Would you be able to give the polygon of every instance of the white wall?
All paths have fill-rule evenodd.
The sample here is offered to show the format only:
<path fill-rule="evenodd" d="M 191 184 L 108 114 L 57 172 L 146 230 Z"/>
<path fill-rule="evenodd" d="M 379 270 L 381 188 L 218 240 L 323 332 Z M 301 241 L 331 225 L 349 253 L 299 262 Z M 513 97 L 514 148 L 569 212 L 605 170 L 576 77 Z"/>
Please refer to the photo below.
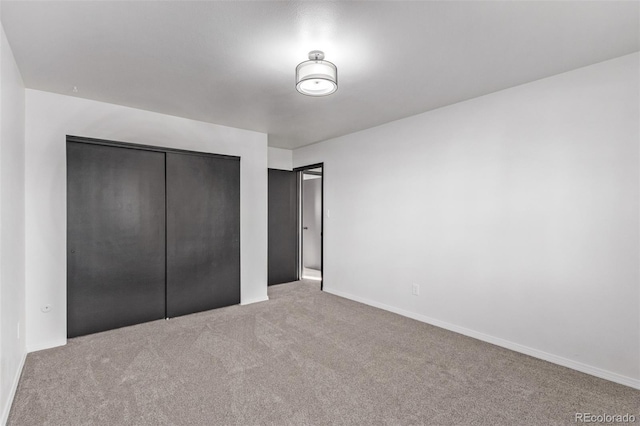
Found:
<path fill-rule="evenodd" d="M 206 123 L 94 101 L 27 89 L 26 98 L 26 266 L 27 349 L 32 351 L 64 344 L 66 340 L 66 169 L 65 136 L 72 135 L 240 156 L 241 160 L 241 304 L 267 300 L 267 135 L 260 133 Z M 41 312 L 41 307 L 47 304 L 53 308 L 47 313 Z"/>
<path fill-rule="evenodd" d="M 25 339 L 25 240 L 24 195 L 25 187 L 24 158 L 25 108 L 25 92 L 23 82 L 4 31 L 0 24 L 0 215 L 0 417 L 0 424 L 5 424 L 17 385 L 26 354 Z"/>
<path fill-rule="evenodd" d="M 321 270 L 321 244 L 322 222 L 322 178 L 318 176 L 303 174 L 302 193 L 302 220 L 303 224 L 302 253 L 302 267 L 317 270 Z"/>
<path fill-rule="evenodd" d="M 268 150 L 268 168 L 274 169 L 287 170 L 292 170 L 293 154 L 292 150 L 269 147 Z"/>
<path fill-rule="evenodd" d="M 325 185 L 325 208 L 331 211 L 325 222 L 324 289 L 635 387 L 640 387 L 639 199 L 639 57 L 636 53 L 293 151 L 294 167 L 324 161 Z M 411 294 L 412 282 L 421 285 L 419 297 Z"/>

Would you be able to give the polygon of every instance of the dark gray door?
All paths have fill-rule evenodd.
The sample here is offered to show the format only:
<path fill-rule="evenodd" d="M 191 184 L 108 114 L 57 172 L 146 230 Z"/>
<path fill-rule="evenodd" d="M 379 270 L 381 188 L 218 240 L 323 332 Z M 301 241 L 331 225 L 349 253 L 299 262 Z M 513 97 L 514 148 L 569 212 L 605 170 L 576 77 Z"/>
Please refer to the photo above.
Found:
<path fill-rule="evenodd" d="M 240 303 L 240 159 L 188 154 L 166 153 L 167 224 L 167 317 L 173 317 Z"/>
<path fill-rule="evenodd" d="M 164 318 L 165 313 L 165 186 L 164 153 L 117 147 L 71 142 L 67 142 L 67 336 L 72 337 Z"/>
<path fill-rule="evenodd" d="M 268 169 L 268 285 L 283 283 L 297 280 L 297 221 L 296 216 L 297 212 L 296 203 L 296 173 L 291 171 Z"/>

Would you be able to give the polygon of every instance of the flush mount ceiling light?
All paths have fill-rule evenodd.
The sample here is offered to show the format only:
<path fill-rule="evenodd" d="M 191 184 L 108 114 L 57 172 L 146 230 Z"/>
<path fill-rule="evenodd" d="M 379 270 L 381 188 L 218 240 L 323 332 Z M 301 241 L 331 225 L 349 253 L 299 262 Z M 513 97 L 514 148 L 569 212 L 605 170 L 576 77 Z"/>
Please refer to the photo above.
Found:
<path fill-rule="evenodd" d="M 332 63 L 324 60 L 324 52 L 315 50 L 309 53 L 309 60 L 301 63 L 296 68 L 296 88 L 301 94 L 312 96 L 325 96 L 334 93 L 337 89 L 337 67 Z"/>

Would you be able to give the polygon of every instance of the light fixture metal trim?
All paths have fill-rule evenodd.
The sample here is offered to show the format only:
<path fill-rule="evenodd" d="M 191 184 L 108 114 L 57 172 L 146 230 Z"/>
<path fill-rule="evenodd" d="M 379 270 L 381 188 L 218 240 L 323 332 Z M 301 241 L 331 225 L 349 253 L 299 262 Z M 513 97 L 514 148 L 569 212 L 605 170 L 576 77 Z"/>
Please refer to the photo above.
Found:
<path fill-rule="evenodd" d="M 337 77 L 337 68 L 333 63 L 324 60 L 324 53 L 318 50 L 309 51 L 309 60 L 301 63 L 296 67 L 296 89 L 304 95 L 316 97 L 329 95 L 335 92 L 338 88 Z"/>

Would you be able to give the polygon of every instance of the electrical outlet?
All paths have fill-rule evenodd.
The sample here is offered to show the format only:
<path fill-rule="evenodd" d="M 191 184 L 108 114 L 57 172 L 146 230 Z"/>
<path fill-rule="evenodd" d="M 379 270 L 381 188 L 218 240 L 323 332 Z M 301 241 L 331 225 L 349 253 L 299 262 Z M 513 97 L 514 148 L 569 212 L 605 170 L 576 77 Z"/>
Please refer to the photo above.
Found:
<path fill-rule="evenodd" d="M 412 286 L 412 295 L 418 296 L 420 293 L 420 288 L 419 284 L 413 283 Z"/>

